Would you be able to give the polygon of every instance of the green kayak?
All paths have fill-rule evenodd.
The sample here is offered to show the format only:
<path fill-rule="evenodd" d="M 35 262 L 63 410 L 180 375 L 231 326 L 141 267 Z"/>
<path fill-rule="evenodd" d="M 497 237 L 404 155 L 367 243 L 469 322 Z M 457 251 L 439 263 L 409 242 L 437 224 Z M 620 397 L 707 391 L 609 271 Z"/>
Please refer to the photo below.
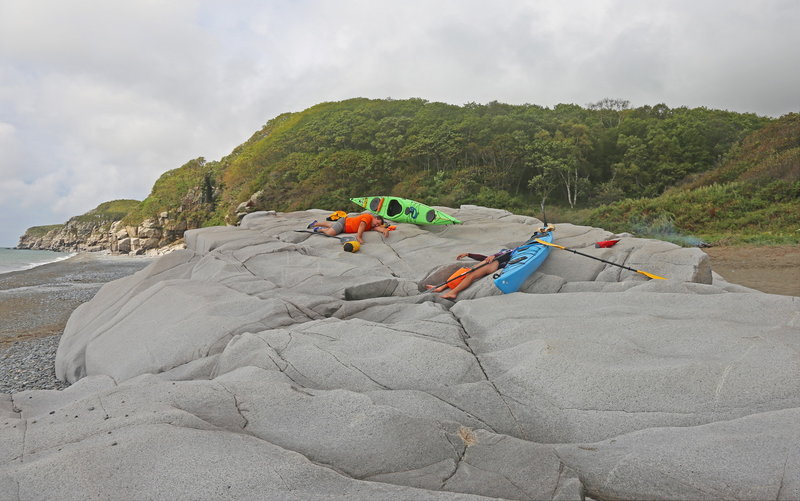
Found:
<path fill-rule="evenodd" d="M 385 196 L 370 196 L 372 197 L 350 198 L 351 201 L 385 218 L 394 222 L 428 225 L 461 224 L 459 220 L 441 211 L 434 209 L 427 205 L 411 200 L 397 197 Z"/>

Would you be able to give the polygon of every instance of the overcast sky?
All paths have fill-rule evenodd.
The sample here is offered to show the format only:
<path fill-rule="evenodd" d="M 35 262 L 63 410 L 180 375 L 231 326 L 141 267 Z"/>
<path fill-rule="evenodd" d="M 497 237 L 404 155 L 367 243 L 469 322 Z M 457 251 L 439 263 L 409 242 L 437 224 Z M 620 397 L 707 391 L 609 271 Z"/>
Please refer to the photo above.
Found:
<path fill-rule="evenodd" d="M 800 0 L 528 0 L 230 0 L 223 2 L 208 0 L 0 0 L 0 246 L 14 246 L 28 226 L 62 223 L 111 199 L 146 197 L 159 175 L 196 157 L 219 160 L 277 114 L 305 109 L 318 103 L 360 97 L 400 99 L 414 97 L 460 105 L 470 102 L 528 103 L 551 107 L 559 103 L 586 105 L 608 97 L 630 100 L 631 105 L 702 106 L 776 117 L 800 110 Z"/>

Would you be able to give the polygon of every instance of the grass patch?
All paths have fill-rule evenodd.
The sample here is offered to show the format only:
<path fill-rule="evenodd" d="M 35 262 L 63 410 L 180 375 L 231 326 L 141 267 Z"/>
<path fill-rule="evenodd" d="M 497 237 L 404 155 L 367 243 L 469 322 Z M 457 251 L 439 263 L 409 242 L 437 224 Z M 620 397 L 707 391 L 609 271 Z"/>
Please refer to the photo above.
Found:
<path fill-rule="evenodd" d="M 600 227 L 616 233 L 628 232 L 641 237 L 662 239 L 684 246 L 695 246 L 701 243 L 735 245 L 790 245 L 800 243 L 800 182 L 777 180 L 762 185 L 738 182 L 711 185 L 689 190 L 676 190 L 653 199 L 629 199 L 592 209 L 572 210 L 562 209 L 550 210 L 554 221 L 561 220 L 581 225 Z"/>
<path fill-rule="evenodd" d="M 44 236 L 51 231 L 60 229 L 64 226 L 61 224 L 54 225 L 37 226 L 28 228 L 25 234 L 31 237 L 37 238 Z"/>
<path fill-rule="evenodd" d="M 116 200 L 102 203 L 97 207 L 80 216 L 76 216 L 70 219 L 71 222 L 87 223 L 96 222 L 100 224 L 104 224 L 120 220 L 137 207 L 139 206 L 140 202 L 136 200 Z"/>

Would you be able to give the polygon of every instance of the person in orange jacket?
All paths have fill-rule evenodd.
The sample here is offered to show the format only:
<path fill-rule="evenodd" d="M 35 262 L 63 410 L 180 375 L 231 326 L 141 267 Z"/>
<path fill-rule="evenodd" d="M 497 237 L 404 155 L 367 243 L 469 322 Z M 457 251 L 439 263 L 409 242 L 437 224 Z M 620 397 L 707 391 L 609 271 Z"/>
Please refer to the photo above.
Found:
<path fill-rule="evenodd" d="M 349 216 L 340 218 L 334 221 L 314 221 L 306 227 L 316 232 L 321 232 L 329 236 L 335 236 L 341 233 L 356 233 L 356 238 L 359 243 L 364 243 L 363 236 L 363 232 L 373 230 L 381 232 L 386 237 L 388 237 L 390 229 L 386 227 L 383 217 L 367 213 L 364 213 L 357 216 Z"/>

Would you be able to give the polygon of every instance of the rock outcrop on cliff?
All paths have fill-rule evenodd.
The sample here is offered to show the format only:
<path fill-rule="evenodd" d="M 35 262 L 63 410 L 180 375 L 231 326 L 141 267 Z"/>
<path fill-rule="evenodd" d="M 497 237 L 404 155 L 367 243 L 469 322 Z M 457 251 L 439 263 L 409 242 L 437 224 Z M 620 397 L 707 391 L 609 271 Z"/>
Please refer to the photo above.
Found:
<path fill-rule="evenodd" d="M 177 248 L 183 248 L 182 238 L 184 232 L 188 229 L 185 221 L 170 220 L 169 213 L 164 212 L 157 218 L 146 219 L 137 225 L 129 225 L 120 220 L 88 220 L 84 217 L 73 218 L 63 225 L 56 227 L 42 234 L 28 230 L 20 239 L 16 248 L 73 252 L 85 252 L 108 251 L 120 254 L 143 255 L 155 255 L 164 254 Z"/>
<path fill-rule="evenodd" d="M 797 499 L 800 495 L 800 359 L 800 307 L 797 298 L 765 294 L 725 282 L 711 270 L 704 252 L 622 235 L 616 247 L 598 250 L 593 243 L 613 236 L 602 229 L 562 224 L 555 231 L 555 243 L 670 279 L 664 282 L 556 249 L 518 293 L 503 296 L 486 277 L 465 291 L 454 303 L 424 289 L 462 264 L 453 259 L 463 251 L 488 253 L 524 242 L 542 222 L 498 210 L 463 205 L 460 210 L 444 209 L 465 224 L 445 227 L 402 225 L 387 238 L 369 232 L 359 253 L 345 253 L 336 239 L 296 231 L 327 212 L 251 213 L 237 226 L 187 231 L 187 249 L 173 252 L 133 275 L 109 284 L 71 316 L 59 348 L 55 371 L 74 385 L 63 391 L 33 391 L 0 397 L 0 490 L 13 498 L 106 499 L 485 499 Z"/>

